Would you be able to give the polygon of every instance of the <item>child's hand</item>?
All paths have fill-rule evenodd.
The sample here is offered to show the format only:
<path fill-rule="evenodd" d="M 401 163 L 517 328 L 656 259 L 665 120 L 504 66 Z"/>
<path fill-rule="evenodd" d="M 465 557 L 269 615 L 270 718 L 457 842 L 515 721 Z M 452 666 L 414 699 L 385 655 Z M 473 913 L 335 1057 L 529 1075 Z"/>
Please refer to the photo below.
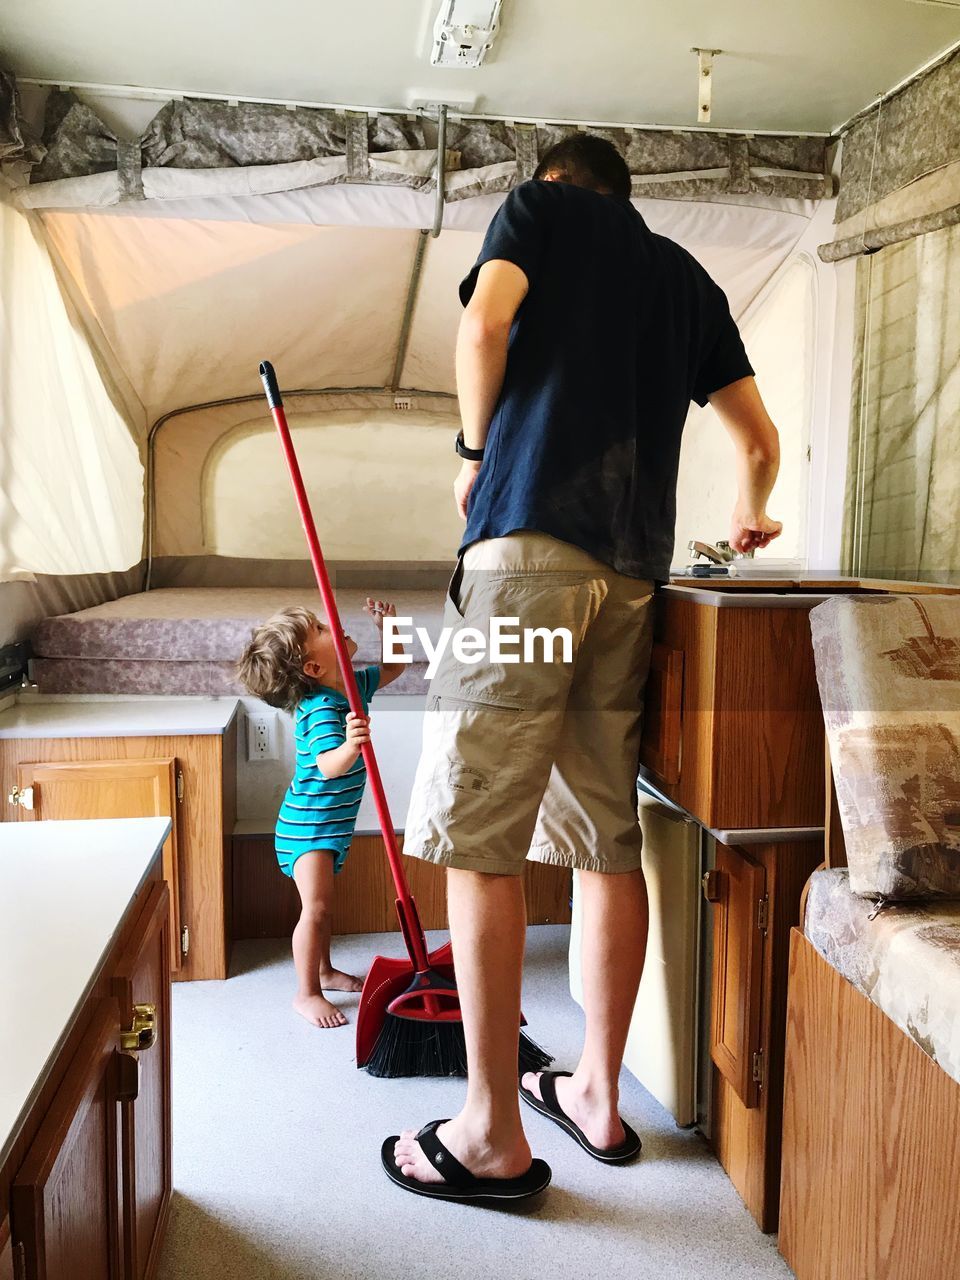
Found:
<path fill-rule="evenodd" d="M 365 743 L 370 742 L 369 718 L 360 716 L 353 712 L 348 712 L 346 719 L 346 744 L 358 749 Z"/>
<path fill-rule="evenodd" d="M 386 616 L 396 617 L 396 608 L 394 604 L 380 600 L 375 600 L 368 597 L 366 600 L 366 611 L 370 613 L 377 628 L 382 631 L 383 619 Z"/>

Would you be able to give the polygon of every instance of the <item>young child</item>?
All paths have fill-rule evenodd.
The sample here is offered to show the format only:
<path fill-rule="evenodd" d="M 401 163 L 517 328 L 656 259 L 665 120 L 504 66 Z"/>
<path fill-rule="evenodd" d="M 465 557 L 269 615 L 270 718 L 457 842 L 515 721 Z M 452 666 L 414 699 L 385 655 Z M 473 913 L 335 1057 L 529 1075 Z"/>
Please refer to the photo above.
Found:
<path fill-rule="evenodd" d="M 323 990 L 360 991 L 363 982 L 332 967 L 330 951 L 333 880 L 347 856 L 366 779 L 360 746 L 369 740 L 369 718 L 350 712 L 330 630 L 307 608 L 293 607 L 280 611 L 255 630 L 237 666 L 239 679 L 251 694 L 294 714 L 296 770 L 279 811 L 274 845 L 281 870 L 294 879 L 301 898 L 301 917 L 293 933 L 292 946 L 298 984 L 293 1008 L 315 1026 L 327 1028 L 345 1025 L 348 1019 L 323 994 Z M 405 667 L 400 663 L 368 666 L 355 672 L 365 714 L 374 692 L 398 677 Z M 381 632 L 383 617 L 397 614 L 393 604 L 368 598 L 365 606 Z M 351 637 L 344 636 L 351 658 L 358 648 Z"/>

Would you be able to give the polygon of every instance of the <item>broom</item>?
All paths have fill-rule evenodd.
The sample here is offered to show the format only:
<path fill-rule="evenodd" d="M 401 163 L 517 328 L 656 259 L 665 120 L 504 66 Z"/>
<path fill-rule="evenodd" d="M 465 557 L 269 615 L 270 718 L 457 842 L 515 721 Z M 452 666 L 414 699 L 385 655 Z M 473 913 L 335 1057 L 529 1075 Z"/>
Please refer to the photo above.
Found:
<path fill-rule="evenodd" d="M 397 895 L 396 910 L 408 958 L 375 957 L 362 989 L 357 1021 L 357 1065 L 377 1077 L 465 1075 L 467 1068 L 465 1043 L 451 948 L 449 942 L 429 954 L 419 915 L 404 874 L 401 857 L 372 743 L 364 742 L 361 749 Z M 275 373 L 271 364 L 263 360 L 258 369 L 286 459 L 317 582 L 321 594 L 350 708 L 356 715 L 363 715 L 363 707 L 285 414 Z M 519 1031 L 518 1068 L 520 1072 L 544 1070 L 554 1060 Z"/>

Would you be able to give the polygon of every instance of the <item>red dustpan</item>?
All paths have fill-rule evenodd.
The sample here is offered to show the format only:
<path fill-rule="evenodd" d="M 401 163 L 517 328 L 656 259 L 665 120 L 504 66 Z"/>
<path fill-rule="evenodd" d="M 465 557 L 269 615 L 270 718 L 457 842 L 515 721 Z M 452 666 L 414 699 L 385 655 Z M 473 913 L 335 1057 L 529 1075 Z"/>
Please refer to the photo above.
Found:
<path fill-rule="evenodd" d="M 397 895 L 396 910 L 408 958 L 375 957 L 363 986 L 357 1020 L 357 1065 L 379 1076 L 460 1075 L 467 1073 L 460 1004 L 456 988 L 451 946 L 447 943 L 429 954 L 414 898 L 409 889 L 372 742 L 365 742 L 361 749 Z M 288 466 L 301 519 L 350 708 L 358 715 L 364 714 L 362 704 L 286 418 L 273 365 L 265 361 L 258 367 Z M 539 1071 L 553 1060 L 521 1033 L 519 1064 L 523 1071 Z"/>

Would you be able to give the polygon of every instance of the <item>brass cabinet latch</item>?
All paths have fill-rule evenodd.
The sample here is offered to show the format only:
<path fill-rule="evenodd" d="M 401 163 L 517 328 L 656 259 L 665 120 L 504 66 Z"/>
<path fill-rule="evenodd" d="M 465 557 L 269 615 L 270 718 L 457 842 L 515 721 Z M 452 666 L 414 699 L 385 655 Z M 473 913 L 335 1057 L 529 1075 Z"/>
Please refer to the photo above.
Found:
<path fill-rule="evenodd" d="M 126 1052 L 135 1052 L 149 1049 L 156 1043 L 158 1018 L 156 1005 L 151 1003 L 134 1004 L 134 1017 L 132 1026 L 121 1031 L 121 1048 Z"/>
<path fill-rule="evenodd" d="M 19 806 L 28 810 L 33 810 L 34 806 L 34 790 L 32 785 L 22 789 L 15 785 L 8 796 L 9 803 L 15 806 Z"/>
<path fill-rule="evenodd" d="M 184 959 L 188 956 L 190 947 L 190 934 L 188 925 L 182 925 L 181 932 L 180 943 L 181 955 Z"/>

